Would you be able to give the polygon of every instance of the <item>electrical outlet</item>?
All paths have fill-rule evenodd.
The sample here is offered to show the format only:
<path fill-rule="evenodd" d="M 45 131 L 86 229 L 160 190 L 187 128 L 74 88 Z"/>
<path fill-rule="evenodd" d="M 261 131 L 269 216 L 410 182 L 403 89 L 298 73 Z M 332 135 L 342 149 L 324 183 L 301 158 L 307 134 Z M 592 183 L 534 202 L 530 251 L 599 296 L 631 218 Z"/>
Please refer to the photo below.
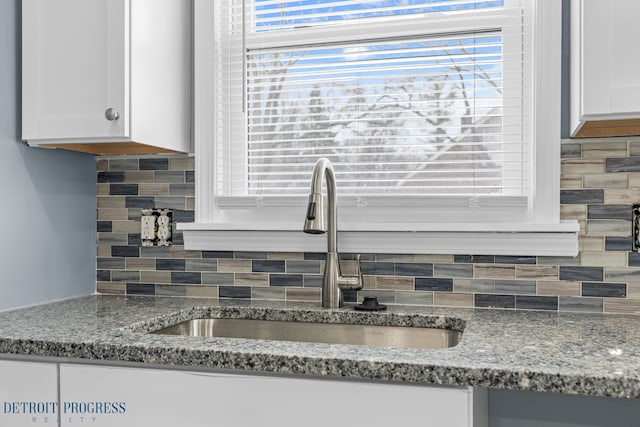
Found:
<path fill-rule="evenodd" d="M 171 244 L 172 230 L 172 211 L 169 209 L 141 209 L 141 246 L 168 246 Z"/>
<path fill-rule="evenodd" d="M 158 223 L 157 232 L 158 241 L 157 244 L 159 246 L 167 246 L 170 244 L 171 234 L 171 219 L 169 216 L 170 212 L 168 209 L 160 210 L 160 214 L 157 219 L 157 225 Z"/>
<path fill-rule="evenodd" d="M 144 246 L 152 246 L 156 236 L 156 216 L 149 210 L 144 210 L 150 212 L 143 212 L 141 218 L 141 239 Z"/>

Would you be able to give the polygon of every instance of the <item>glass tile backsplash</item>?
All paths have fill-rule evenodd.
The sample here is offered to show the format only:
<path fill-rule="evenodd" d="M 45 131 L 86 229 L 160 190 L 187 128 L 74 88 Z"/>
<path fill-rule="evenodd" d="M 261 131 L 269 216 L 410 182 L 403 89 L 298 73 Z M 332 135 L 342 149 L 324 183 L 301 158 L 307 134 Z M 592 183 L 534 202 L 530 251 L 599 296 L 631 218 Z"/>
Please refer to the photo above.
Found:
<path fill-rule="evenodd" d="M 502 309 L 625 313 L 640 314 L 640 254 L 632 252 L 631 227 L 631 205 L 640 201 L 640 139 L 562 140 L 561 218 L 578 220 L 580 224 L 580 253 L 576 258 L 557 257 L 460 255 L 363 254 L 362 266 L 365 282 L 363 291 L 345 293 L 347 301 L 360 301 L 365 296 L 377 296 L 381 303 L 471 307 L 493 307 Z M 227 251 L 185 251 L 181 233 L 174 230 L 173 245 L 168 247 L 142 247 L 140 241 L 140 217 L 142 208 L 172 208 L 174 223 L 194 221 L 194 160 L 192 156 L 171 155 L 152 157 L 102 157 L 97 159 L 97 292 L 112 294 L 211 297 L 319 302 L 324 253 L 237 252 Z M 342 268 L 347 273 L 355 268 L 353 257 L 348 256 Z"/>

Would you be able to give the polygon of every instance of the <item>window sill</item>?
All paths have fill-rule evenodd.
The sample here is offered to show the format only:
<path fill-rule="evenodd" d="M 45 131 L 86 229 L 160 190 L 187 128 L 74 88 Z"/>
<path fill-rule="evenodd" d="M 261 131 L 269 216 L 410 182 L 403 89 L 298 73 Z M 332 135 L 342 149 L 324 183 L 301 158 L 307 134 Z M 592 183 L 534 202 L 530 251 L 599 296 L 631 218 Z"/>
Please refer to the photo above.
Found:
<path fill-rule="evenodd" d="M 563 221 L 558 224 L 552 225 L 494 224 L 434 224 L 417 231 L 404 231 L 400 230 L 382 231 L 347 229 L 338 231 L 338 250 L 344 253 L 434 254 L 514 255 L 521 256 L 576 256 L 578 252 L 578 242 L 579 224 L 574 221 Z M 216 250 L 286 252 L 326 252 L 326 235 L 312 235 L 303 233 L 301 229 L 295 230 L 282 227 L 268 229 L 264 227 L 249 227 L 231 224 L 180 223 L 177 228 L 183 232 L 185 250 Z"/>

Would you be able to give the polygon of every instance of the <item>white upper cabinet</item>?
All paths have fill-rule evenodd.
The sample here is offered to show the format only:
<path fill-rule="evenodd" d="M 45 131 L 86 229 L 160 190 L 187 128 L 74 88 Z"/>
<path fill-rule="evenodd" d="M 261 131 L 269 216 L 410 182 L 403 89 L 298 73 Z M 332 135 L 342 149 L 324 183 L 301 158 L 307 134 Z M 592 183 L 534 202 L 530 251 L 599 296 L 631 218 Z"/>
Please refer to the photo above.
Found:
<path fill-rule="evenodd" d="M 30 145 L 63 148 L 100 154 L 134 154 L 190 151 L 191 105 L 191 2 L 183 0 L 23 0 L 22 97 L 23 101 L 22 136 Z"/>
<path fill-rule="evenodd" d="M 637 45 L 640 40 L 640 26 L 637 21 L 640 14 L 640 2 L 636 0 L 617 0 L 613 1 L 591 0 L 571 0 L 571 122 L 572 136 L 579 137 L 617 136 L 640 135 L 640 50 Z"/>

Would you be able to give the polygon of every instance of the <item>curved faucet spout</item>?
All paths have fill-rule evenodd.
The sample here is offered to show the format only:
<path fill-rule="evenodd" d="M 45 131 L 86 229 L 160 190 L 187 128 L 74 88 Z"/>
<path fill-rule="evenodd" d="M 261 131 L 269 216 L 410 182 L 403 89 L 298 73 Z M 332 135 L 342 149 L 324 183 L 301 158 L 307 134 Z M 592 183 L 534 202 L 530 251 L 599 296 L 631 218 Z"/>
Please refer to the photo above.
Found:
<path fill-rule="evenodd" d="M 337 250 L 337 217 L 336 184 L 333 166 L 327 158 L 321 158 L 316 163 L 312 174 L 311 187 L 303 231 L 307 233 L 316 234 L 327 233 L 327 257 L 323 279 L 322 296 L 322 303 L 323 307 L 337 308 L 343 305 L 341 289 L 352 289 L 357 290 L 362 288 L 362 277 L 360 271 L 358 255 L 358 268 L 357 275 L 346 277 L 341 275 L 340 266 Z M 324 203 L 322 193 L 322 181 L 323 175 L 326 181 L 327 195 L 327 206 L 328 224 L 324 219 Z"/>
<path fill-rule="evenodd" d="M 336 185 L 333 167 L 330 161 L 325 158 L 321 158 L 316 163 L 313 171 L 311 183 L 311 190 L 307 210 L 307 214 L 303 230 L 305 233 L 318 234 L 328 232 L 328 252 L 337 252 L 337 234 L 336 217 L 337 213 L 336 200 Z M 328 224 L 324 222 L 324 200 L 322 196 L 322 179 L 325 176 L 327 192 L 327 200 Z"/>

